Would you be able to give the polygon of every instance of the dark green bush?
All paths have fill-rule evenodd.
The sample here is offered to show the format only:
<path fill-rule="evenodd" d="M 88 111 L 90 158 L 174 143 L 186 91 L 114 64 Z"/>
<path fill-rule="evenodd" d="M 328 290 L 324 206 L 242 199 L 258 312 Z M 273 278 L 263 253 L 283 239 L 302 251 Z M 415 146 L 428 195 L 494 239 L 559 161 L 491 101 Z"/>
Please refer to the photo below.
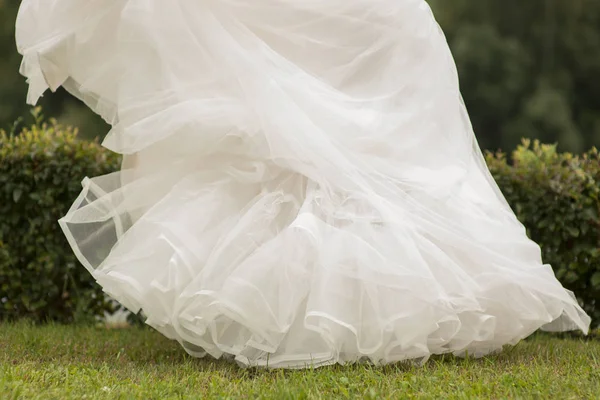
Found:
<path fill-rule="evenodd" d="M 544 262 L 552 265 L 557 277 L 565 287 L 575 292 L 584 308 L 594 320 L 593 325 L 600 323 L 600 157 L 596 148 L 579 157 L 568 153 L 557 153 L 555 145 L 543 145 L 525 140 L 512 155 L 512 162 L 508 164 L 506 155 L 501 153 L 487 155 L 487 162 L 493 175 L 511 206 L 526 227 L 531 238 L 541 245 Z"/>
<path fill-rule="evenodd" d="M 60 126 L 54 121 L 43 125 L 39 120 L 36 125 L 16 135 L 0 132 L 0 320 L 25 317 L 35 321 L 51 320 L 65 322 L 92 318 L 113 308 L 87 270 L 78 263 L 60 229 L 57 220 L 64 215 L 81 190 L 82 177 L 101 175 L 116 170 L 120 164 L 119 157 L 104 149 L 96 142 L 78 141 L 75 130 Z"/>

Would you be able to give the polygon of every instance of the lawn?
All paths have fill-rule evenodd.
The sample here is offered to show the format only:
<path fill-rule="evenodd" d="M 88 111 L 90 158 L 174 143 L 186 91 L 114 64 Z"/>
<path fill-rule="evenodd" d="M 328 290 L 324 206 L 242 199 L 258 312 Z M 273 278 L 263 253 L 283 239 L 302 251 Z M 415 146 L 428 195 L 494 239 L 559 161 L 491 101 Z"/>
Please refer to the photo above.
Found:
<path fill-rule="evenodd" d="M 404 398 L 493 399 L 515 398 L 600 399 L 600 334 L 587 338 L 538 334 L 499 354 L 481 359 L 460 359 L 450 356 L 434 357 L 423 367 L 404 365 L 381 367 L 362 365 L 325 367 L 320 369 L 295 371 L 242 369 L 233 364 L 209 359 L 199 360 L 186 355 L 177 343 L 172 342 L 150 329 L 129 327 L 117 329 L 89 326 L 32 325 L 26 323 L 0 324 L 0 399 L 105 399 L 262 398 L 285 399 L 380 398 L 400 399 Z"/>

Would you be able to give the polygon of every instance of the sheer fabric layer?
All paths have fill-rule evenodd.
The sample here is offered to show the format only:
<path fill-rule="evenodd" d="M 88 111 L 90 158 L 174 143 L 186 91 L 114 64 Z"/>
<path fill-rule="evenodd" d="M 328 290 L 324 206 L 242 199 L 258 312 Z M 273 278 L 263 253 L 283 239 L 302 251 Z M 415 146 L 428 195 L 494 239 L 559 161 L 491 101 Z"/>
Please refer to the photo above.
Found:
<path fill-rule="evenodd" d="M 410 359 L 426 360 L 431 354 L 450 353 L 481 356 L 517 342 L 538 329 L 588 331 L 590 320 L 541 259 L 539 246 L 529 240 L 492 179 L 480 153 L 461 97 L 454 63 L 445 40 L 426 3 L 421 0 L 253 0 L 160 1 L 156 0 L 23 0 L 17 23 L 17 45 L 24 58 L 21 69 L 30 84 L 28 101 L 34 104 L 44 91 L 63 86 L 114 126 L 102 144 L 125 155 L 122 172 L 83 180 L 83 191 L 60 223 L 80 261 L 109 294 L 133 311 L 143 310 L 148 324 L 180 343 L 191 355 L 233 356 L 240 364 L 295 368 L 368 359 L 378 364 Z"/>

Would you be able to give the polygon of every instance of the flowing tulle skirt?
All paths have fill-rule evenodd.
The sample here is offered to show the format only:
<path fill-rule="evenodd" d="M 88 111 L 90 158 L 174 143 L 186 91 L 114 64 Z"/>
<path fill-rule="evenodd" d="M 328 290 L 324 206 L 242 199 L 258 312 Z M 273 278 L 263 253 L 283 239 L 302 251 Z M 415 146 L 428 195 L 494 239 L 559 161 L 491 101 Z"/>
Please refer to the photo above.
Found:
<path fill-rule="evenodd" d="M 456 69 L 444 37 L 424 0 L 171 0 L 23 0 L 17 23 L 17 44 L 24 57 L 21 71 L 29 80 L 28 102 L 35 103 L 44 91 L 62 86 L 113 125 L 103 145 L 125 155 L 122 172 L 82 180 L 84 189 L 60 224 L 79 259 L 106 291 L 133 312 L 142 310 L 149 324 L 194 355 L 231 356 L 242 364 L 275 367 L 306 367 L 366 359 L 381 364 L 445 353 L 484 355 L 525 338 L 540 327 L 550 330 L 588 329 L 590 321 L 571 293 L 563 288 L 503 198 L 485 166 L 460 95 Z"/>

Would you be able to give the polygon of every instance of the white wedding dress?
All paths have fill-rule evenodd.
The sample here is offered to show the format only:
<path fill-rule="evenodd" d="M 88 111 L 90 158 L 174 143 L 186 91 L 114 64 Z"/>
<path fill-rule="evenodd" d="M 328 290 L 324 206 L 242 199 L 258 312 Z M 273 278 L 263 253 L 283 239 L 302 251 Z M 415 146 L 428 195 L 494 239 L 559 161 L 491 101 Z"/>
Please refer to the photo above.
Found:
<path fill-rule="evenodd" d="M 83 191 L 60 224 L 79 259 L 108 294 L 134 312 L 142 310 L 149 325 L 178 342 L 192 355 L 230 356 L 243 365 L 294 368 L 367 360 L 380 364 L 406 360 L 425 361 L 431 354 L 484 355 L 516 343 L 538 329 L 588 331 L 590 320 L 569 291 L 563 288 L 505 201 L 486 168 L 460 95 L 456 69 L 446 41 L 425 0 L 23 0 L 17 22 L 17 44 L 23 56 L 21 71 L 29 80 L 28 102 L 33 103 L 47 90 L 62 86 L 113 125 L 103 145 L 125 156 L 122 172 L 83 180 Z"/>

